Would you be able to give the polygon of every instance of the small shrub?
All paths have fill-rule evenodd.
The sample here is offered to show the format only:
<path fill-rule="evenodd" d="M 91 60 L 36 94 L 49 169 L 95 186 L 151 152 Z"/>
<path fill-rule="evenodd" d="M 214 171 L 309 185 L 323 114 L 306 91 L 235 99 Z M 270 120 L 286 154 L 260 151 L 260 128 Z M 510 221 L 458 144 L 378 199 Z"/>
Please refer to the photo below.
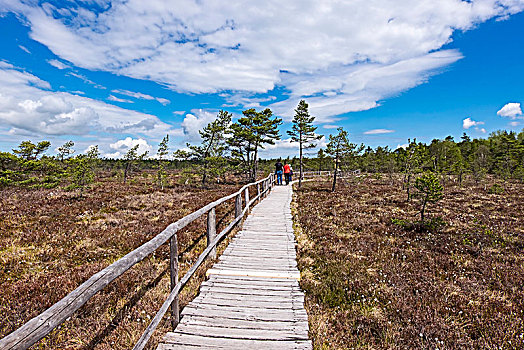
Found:
<path fill-rule="evenodd" d="M 420 232 L 424 231 L 429 232 L 437 232 L 444 228 L 447 224 L 442 217 L 438 216 L 433 218 L 426 219 L 425 221 L 408 221 L 410 220 L 392 218 L 391 221 L 392 224 L 397 225 L 401 227 L 407 231 L 415 231 Z"/>
<path fill-rule="evenodd" d="M 502 194 L 504 192 L 504 188 L 500 185 L 501 184 L 495 183 L 488 189 L 488 193 L 491 194 Z"/>
<path fill-rule="evenodd" d="M 421 199 L 420 205 L 421 205 L 420 211 L 421 221 L 424 224 L 424 217 L 426 208 L 428 203 L 435 203 L 442 199 L 443 195 L 443 188 L 439 181 L 437 176 L 432 173 L 427 173 L 417 178 L 416 178 L 414 187 L 419 191 L 413 195 Z"/>

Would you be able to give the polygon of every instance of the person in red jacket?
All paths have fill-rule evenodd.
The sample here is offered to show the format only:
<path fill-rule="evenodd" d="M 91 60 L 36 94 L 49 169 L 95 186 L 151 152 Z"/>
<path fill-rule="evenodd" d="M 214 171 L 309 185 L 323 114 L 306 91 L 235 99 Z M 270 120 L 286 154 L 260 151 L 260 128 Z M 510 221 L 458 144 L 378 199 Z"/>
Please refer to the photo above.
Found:
<path fill-rule="evenodd" d="M 286 163 L 283 168 L 284 172 L 285 180 L 287 186 L 292 180 L 292 176 L 293 172 L 292 168 L 290 164 Z"/>

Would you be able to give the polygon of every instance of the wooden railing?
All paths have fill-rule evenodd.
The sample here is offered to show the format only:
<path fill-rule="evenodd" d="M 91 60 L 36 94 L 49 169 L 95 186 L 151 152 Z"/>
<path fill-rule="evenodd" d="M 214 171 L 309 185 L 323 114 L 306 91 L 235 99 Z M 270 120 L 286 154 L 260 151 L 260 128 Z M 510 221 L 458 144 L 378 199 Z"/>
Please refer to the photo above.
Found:
<path fill-rule="evenodd" d="M 303 174 L 303 178 L 310 177 L 329 176 L 333 175 L 333 171 L 304 171 Z M 345 177 L 353 175 L 358 175 L 361 173 L 359 168 L 358 170 L 346 171 L 337 171 L 337 176 L 340 177 Z"/>
<path fill-rule="evenodd" d="M 304 179 L 306 177 L 324 176 L 330 176 L 332 172 L 330 171 L 304 171 L 302 175 Z"/>
<path fill-rule="evenodd" d="M 162 245 L 169 240 L 170 250 L 171 292 L 133 349 L 143 349 L 168 309 L 171 308 L 172 316 L 172 326 L 176 327 L 179 317 L 178 295 L 199 267 L 208 257 L 216 258 L 216 246 L 243 218 L 253 203 L 267 195 L 275 183 L 275 176 L 271 173 L 266 178 L 246 185 L 236 192 L 213 202 L 171 224 L 152 239 L 94 275 L 54 305 L 29 321 L 15 331 L 0 340 L 0 349 L 27 349 L 47 335 L 56 327 L 61 324 L 98 292 L 133 266 L 154 252 Z M 176 233 L 207 212 L 207 247 L 200 255 L 195 263 L 179 281 L 178 278 L 178 247 Z M 235 219 L 217 235 L 215 208 L 219 205 L 235 197 Z M 256 187 L 256 196 L 250 200 L 249 191 L 250 187 Z M 243 192 L 245 205 L 242 209 Z"/>

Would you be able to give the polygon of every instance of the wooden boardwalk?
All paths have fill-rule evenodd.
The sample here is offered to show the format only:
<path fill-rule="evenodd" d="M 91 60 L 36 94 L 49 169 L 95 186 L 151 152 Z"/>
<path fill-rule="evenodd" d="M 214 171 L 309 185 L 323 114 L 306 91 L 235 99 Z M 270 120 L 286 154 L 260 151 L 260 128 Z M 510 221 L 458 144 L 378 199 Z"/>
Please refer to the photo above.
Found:
<path fill-rule="evenodd" d="M 293 232 L 290 205 L 292 193 L 291 186 L 275 186 L 268 197 L 255 207 L 245 221 L 242 229 L 231 242 L 217 262 L 207 273 L 210 278 L 201 285 L 200 294 L 182 310 L 182 318 L 175 331 L 167 334 L 157 350 L 178 349 L 276 349 L 280 350 L 295 349 L 312 349 L 311 342 L 308 338 L 308 324 L 307 315 L 303 305 L 304 296 L 298 284 L 299 272 L 296 266 L 295 240 Z"/>

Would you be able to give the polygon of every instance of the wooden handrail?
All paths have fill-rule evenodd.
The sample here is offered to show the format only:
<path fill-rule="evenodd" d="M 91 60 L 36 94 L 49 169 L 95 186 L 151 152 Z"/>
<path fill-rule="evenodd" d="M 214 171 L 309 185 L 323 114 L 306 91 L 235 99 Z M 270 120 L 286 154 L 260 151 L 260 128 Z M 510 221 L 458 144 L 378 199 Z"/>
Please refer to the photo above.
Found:
<path fill-rule="evenodd" d="M 62 299 L 46 310 L 26 323 L 16 330 L 0 340 L 0 349 L 20 349 L 25 350 L 47 335 L 56 327 L 62 323 L 98 292 L 137 263 L 141 261 L 173 237 L 177 232 L 215 207 L 235 197 L 241 197 L 242 192 L 249 187 L 268 182 L 269 186 L 264 186 L 264 191 L 250 201 L 240 215 L 236 215 L 235 220 L 226 227 L 212 242 L 208 242 L 208 246 L 188 272 L 176 285 L 170 293 L 173 297 L 168 307 L 205 258 L 217 243 L 240 221 L 254 201 L 262 197 L 272 186 L 274 182 L 274 175 L 270 174 L 265 178 L 243 186 L 240 190 L 230 195 L 221 198 L 213 202 L 167 226 L 160 234 L 94 275 Z M 163 310 L 164 304 L 159 312 Z M 145 341 L 150 338 L 150 334 Z"/>
<path fill-rule="evenodd" d="M 169 307 L 189 280 L 194 274 L 220 240 L 231 231 L 234 227 L 243 217 L 247 212 L 251 204 L 255 202 L 258 198 L 254 197 L 243 210 L 241 215 L 240 215 L 232 222 L 219 234 L 216 237 L 200 255 L 195 263 L 181 279 L 175 287 L 170 293 L 168 297 L 148 326 L 142 336 L 136 344 L 133 350 L 143 350 L 154 331 L 169 308 Z"/>

